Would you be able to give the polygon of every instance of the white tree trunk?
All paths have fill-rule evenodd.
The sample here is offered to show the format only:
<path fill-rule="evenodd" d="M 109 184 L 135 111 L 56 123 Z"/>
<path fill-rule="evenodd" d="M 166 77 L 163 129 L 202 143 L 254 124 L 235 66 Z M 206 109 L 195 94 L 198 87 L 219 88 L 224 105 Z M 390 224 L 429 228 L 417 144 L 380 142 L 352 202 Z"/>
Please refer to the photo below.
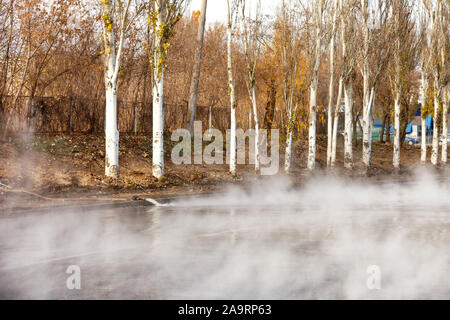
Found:
<path fill-rule="evenodd" d="M 372 117 L 374 98 L 375 94 L 375 90 L 376 89 L 372 88 L 366 98 L 364 104 L 365 104 L 364 108 L 363 121 L 363 162 L 367 169 L 370 167 L 371 159 L 372 135 L 371 136 L 372 130 Z"/>
<path fill-rule="evenodd" d="M 152 171 L 153 176 L 160 180 L 164 175 L 164 114 L 163 106 L 164 86 L 164 69 L 160 62 L 161 58 L 161 54 L 158 50 L 154 50 L 154 70 L 153 93 L 153 106 L 152 110 L 153 124 L 153 135 L 152 162 L 153 166 Z M 156 30 L 160 30 L 163 23 L 163 18 L 159 8 L 155 8 L 158 13 Z M 162 36 L 159 31 L 155 33 L 155 48 L 159 48 L 161 46 Z"/>
<path fill-rule="evenodd" d="M 312 171 L 315 167 L 316 153 L 316 112 L 317 108 L 316 104 L 317 94 L 317 80 L 313 80 L 313 83 L 310 88 L 310 104 L 309 127 L 309 148 L 307 168 Z"/>
<path fill-rule="evenodd" d="M 105 115 L 105 175 L 114 178 L 119 178 L 119 134 L 117 122 L 117 83 L 121 57 L 125 35 L 126 24 L 128 12 L 130 6 L 131 0 L 127 0 L 120 24 L 119 31 L 120 29 L 119 43 L 116 56 L 116 45 L 113 25 L 114 5 L 111 0 L 103 0 L 103 35 L 105 54 L 105 86 L 106 90 L 105 95 L 106 100 Z"/>
<path fill-rule="evenodd" d="M 153 176 L 159 179 L 164 176 L 164 141 L 163 137 L 164 127 L 163 100 L 164 80 L 164 76 L 162 73 L 160 77 L 156 77 L 154 81 L 153 92 L 153 145 L 152 152 Z"/>
<path fill-rule="evenodd" d="M 370 118 L 369 111 L 369 102 L 370 96 L 369 92 L 368 77 L 367 73 L 363 73 L 363 121 L 362 125 L 363 133 L 362 131 L 363 152 L 362 157 L 363 162 L 366 167 L 369 165 L 369 157 L 370 157 L 368 149 L 369 149 L 369 116 Z"/>
<path fill-rule="evenodd" d="M 432 144 L 431 163 L 435 166 L 439 165 L 438 164 L 439 148 L 439 132 L 437 120 L 438 119 L 439 105 L 439 100 L 438 95 L 439 94 L 435 93 L 434 100 L 434 114 L 433 137 Z"/>
<path fill-rule="evenodd" d="M 232 106 L 230 114 L 231 116 L 230 138 L 230 173 L 234 176 L 236 176 L 237 172 L 236 164 L 237 158 L 236 151 L 237 153 L 236 147 L 237 149 L 236 142 L 236 108 Z"/>
<path fill-rule="evenodd" d="M 421 115 L 421 163 L 423 166 L 426 162 L 427 158 L 427 133 L 426 122 L 426 118 Z"/>
<path fill-rule="evenodd" d="M 394 115 L 394 139 L 393 160 L 393 165 L 395 169 L 399 169 L 400 167 L 400 93 L 398 88 L 397 87 L 397 92 L 395 96 L 394 107 L 395 108 Z"/>
<path fill-rule="evenodd" d="M 443 164 L 447 164 L 448 154 L 448 138 L 447 140 L 448 134 L 448 91 L 447 94 L 445 92 L 444 94 L 443 117 L 442 136 L 443 137 L 442 146 L 442 155 L 441 160 Z"/>
<path fill-rule="evenodd" d="M 328 108 L 327 132 L 327 167 L 331 167 L 332 158 L 333 142 L 333 120 L 332 105 L 331 107 L 332 102 L 330 102 Z M 330 83 L 330 87 L 332 86 Z M 330 90 L 330 94 L 332 94 L 331 92 Z"/>
<path fill-rule="evenodd" d="M 230 169 L 229 167 L 230 173 L 234 176 L 236 176 L 236 160 L 237 162 L 236 152 L 236 104 L 234 82 L 233 76 L 232 61 L 232 22 L 233 10 L 237 8 L 231 8 L 230 4 L 230 0 L 227 0 L 228 10 L 227 37 L 227 61 L 228 77 L 228 81 L 230 100 L 230 114 L 231 118 L 230 123 Z"/>
<path fill-rule="evenodd" d="M 343 79 L 341 76 L 339 80 L 338 96 L 336 104 L 335 112 L 333 122 L 332 144 L 331 166 L 331 167 L 335 167 L 336 161 L 337 140 L 337 136 L 339 121 L 339 114 L 341 102 L 343 86 Z"/>
<path fill-rule="evenodd" d="M 334 65 L 335 37 L 336 33 L 337 9 L 338 2 L 339 1 L 335 0 L 334 5 L 333 17 L 332 30 L 330 42 L 329 46 L 330 72 L 329 95 L 328 111 L 327 132 L 327 166 L 330 167 L 332 160 L 333 140 L 333 112 L 334 86 Z M 336 117 L 335 113 L 334 117 Z"/>
<path fill-rule="evenodd" d="M 109 177 L 115 178 L 119 178 L 119 134 L 117 126 L 117 101 L 116 88 L 115 84 L 110 82 L 106 88 L 106 99 L 105 122 L 105 148 L 106 146 L 105 155 L 105 175 Z"/>
<path fill-rule="evenodd" d="M 259 151 L 260 139 L 259 125 L 257 109 L 257 103 L 256 99 L 255 86 L 253 85 L 251 89 L 251 99 L 253 107 L 253 113 L 255 125 L 255 171 L 259 172 L 260 168 L 260 155 Z"/>
<path fill-rule="evenodd" d="M 424 113 L 426 105 L 427 83 L 425 72 L 424 67 L 425 69 L 425 65 L 426 64 L 422 63 L 421 80 L 421 164 L 423 165 L 426 163 L 427 159 L 427 139 L 426 118 L 424 114 Z"/>
<path fill-rule="evenodd" d="M 291 164 L 292 144 L 293 131 L 292 128 L 291 129 L 289 125 L 288 129 L 286 142 L 285 157 L 285 162 L 284 169 L 286 173 L 289 173 L 290 172 Z"/>
<path fill-rule="evenodd" d="M 116 49 L 114 32 L 112 27 L 108 27 L 108 25 L 104 25 L 105 66 L 104 81 L 105 79 L 105 98 L 106 102 L 105 111 L 105 175 L 112 178 L 119 178 L 119 134 L 117 126 L 117 75 L 115 72 L 117 63 L 115 53 Z M 105 16 L 112 16 L 112 3 L 108 1 L 104 3 L 103 11 Z M 109 23 L 113 23 L 111 17 Z"/>
<path fill-rule="evenodd" d="M 352 169 L 353 165 L 353 151 L 352 146 L 353 116 L 352 112 L 353 106 L 353 87 L 351 82 L 344 84 L 345 113 L 345 120 L 344 143 L 344 167 L 348 169 Z"/>
<path fill-rule="evenodd" d="M 313 60 L 314 58 L 314 67 L 313 74 L 310 87 L 310 104 L 309 127 L 309 149 L 307 167 L 309 170 L 313 170 L 315 168 L 316 156 L 316 127 L 317 123 L 316 119 L 317 105 L 317 94 L 319 71 L 321 60 L 321 48 L 322 26 L 323 0 L 317 0 L 315 6 L 315 24 L 315 46 Z"/>
<path fill-rule="evenodd" d="M 361 11 L 363 19 L 362 30 L 363 40 L 362 44 L 363 60 L 362 74 L 363 80 L 363 119 L 362 130 L 363 128 L 362 137 L 363 146 L 362 157 L 363 163 L 367 169 L 370 165 L 370 153 L 371 141 L 372 137 L 368 135 L 370 135 L 370 95 L 369 78 L 370 72 L 369 62 L 370 36 L 368 18 L 369 18 L 368 7 L 368 2 L 364 1 L 361 1 Z"/>
<path fill-rule="evenodd" d="M 367 169 L 368 166 L 369 168 L 370 162 L 370 150 L 369 152 L 370 135 L 369 120 L 367 115 L 367 118 L 363 116 L 363 127 L 362 125 L 363 131 L 362 135 L 363 143 L 363 152 L 362 157 L 363 163 Z"/>

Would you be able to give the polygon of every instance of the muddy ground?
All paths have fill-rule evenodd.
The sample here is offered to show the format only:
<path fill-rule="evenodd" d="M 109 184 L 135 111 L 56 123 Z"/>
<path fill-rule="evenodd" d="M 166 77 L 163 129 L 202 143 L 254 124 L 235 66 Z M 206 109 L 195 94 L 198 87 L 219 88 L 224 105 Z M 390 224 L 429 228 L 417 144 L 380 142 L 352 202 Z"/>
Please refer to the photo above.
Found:
<path fill-rule="evenodd" d="M 220 191 L 228 184 L 251 184 L 254 180 L 266 178 L 257 176 L 250 165 L 238 165 L 238 177 L 233 177 L 229 174 L 227 165 L 174 165 L 170 159 L 171 149 L 175 143 L 169 141 L 165 142 L 166 154 L 166 175 L 164 179 L 158 180 L 152 177 L 152 145 L 150 136 L 122 136 L 120 142 L 120 177 L 117 181 L 104 177 L 104 138 L 96 135 L 38 135 L 33 137 L 27 136 L 12 137 L 6 142 L 0 142 L 0 182 L 8 187 L 0 186 L 0 210 L 20 209 L 36 206 L 65 205 L 71 202 L 84 203 L 130 200 L 137 195 L 150 195 L 157 198 L 166 196 Z M 387 179 L 394 174 L 400 179 L 407 179 L 420 161 L 420 147 L 404 145 L 401 152 L 402 168 L 401 172 L 395 172 L 392 166 L 392 143 L 374 143 L 372 166 L 370 170 L 365 170 L 361 163 L 361 143 L 354 147 L 354 171 L 343 170 L 343 141 L 338 141 L 337 168 L 332 172 L 345 178 L 358 179 Z M 299 140 L 294 143 L 291 176 L 295 184 L 303 184 L 311 175 L 306 169 L 307 141 Z M 317 169 L 313 175 L 323 175 L 326 170 L 326 137 L 321 135 L 318 139 L 317 154 Z M 280 148 L 280 174 L 283 174 L 284 146 Z"/>

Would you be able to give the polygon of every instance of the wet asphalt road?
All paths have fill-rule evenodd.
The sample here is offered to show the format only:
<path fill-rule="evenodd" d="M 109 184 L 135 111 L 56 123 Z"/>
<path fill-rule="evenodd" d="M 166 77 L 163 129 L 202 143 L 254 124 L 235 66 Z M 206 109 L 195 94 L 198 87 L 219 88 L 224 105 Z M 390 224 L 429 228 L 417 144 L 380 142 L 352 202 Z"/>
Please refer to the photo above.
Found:
<path fill-rule="evenodd" d="M 448 202 L 432 206 L 412 204 L 403 196 L 375 204 L 357 200 L 357 188 L 344 194 L 342 198 L 349 197 L 349 201 L 333 206 L 334 200 L 329 202 L 312 199 L 305 191 L 301 197 L 295 193 L 282 192 L 266 202 L 256 199 L 253 194 L 220 196 L 177 203 L 169 207 L 135 206 L 91 210 L 87 208 L 5 215 L 0 217 L 0 299 L 287 299 L 390 299 L 423 298 L 450 299 L 450 218 Z M 370 288 L 368 266 L 378 266 L 381 271 L 381 289 Z M 80 289 L 71 289 L 75 273 L 67 273 L 71 265 L 80 270 Z"/>

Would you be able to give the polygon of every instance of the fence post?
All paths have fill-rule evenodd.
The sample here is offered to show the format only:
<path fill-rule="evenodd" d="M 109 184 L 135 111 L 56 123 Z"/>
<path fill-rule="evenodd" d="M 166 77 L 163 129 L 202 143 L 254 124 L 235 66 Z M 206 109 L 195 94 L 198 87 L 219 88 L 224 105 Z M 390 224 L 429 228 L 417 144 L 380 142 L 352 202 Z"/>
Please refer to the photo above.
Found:
<path fill-rule="evenodd" d="M 70 107 L 69 124 L 69 135 L 72 135 L 73 133 L 73 114 L 74 104 L 74 100 L 71 96 L 70 101 Z"/>
<path fill-rule="evenodd" d="M 34 131 L 34 126 L 35 110 L 35 104 L 34 97 L 32 96 L 29 97 L 30 101 L 29 118 L 28 131 L 29 133 L 33 133 Z"/>
<path fill-rule="evenodd" d="M 136 137 L 138 134 L 138 104 L 136 103 L 134 107 L 134 133 Z"/>

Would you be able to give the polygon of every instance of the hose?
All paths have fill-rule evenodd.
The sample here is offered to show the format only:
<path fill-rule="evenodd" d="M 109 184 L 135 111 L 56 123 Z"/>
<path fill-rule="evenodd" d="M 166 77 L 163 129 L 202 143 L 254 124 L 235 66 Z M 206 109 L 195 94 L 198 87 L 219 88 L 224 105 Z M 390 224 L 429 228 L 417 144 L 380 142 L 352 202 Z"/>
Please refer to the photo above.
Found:
<path fill-rule="evenodd" d="M 17 193 L 22 193 L 26 194 L 42 199 L 52 201 L 84 201 L 88 200 L 95 201 L 125 201 L 128 199 L 118 198 L 100 198 L 102 199 L 96 198 L 57 198 L 47 197 L 34 192 L 29 191 L 22 189 L 14 189 L 10 186 L 7 185 L 0 182 L 0 190 L 4 189 L 3 190 L 4 192 Z"/>

